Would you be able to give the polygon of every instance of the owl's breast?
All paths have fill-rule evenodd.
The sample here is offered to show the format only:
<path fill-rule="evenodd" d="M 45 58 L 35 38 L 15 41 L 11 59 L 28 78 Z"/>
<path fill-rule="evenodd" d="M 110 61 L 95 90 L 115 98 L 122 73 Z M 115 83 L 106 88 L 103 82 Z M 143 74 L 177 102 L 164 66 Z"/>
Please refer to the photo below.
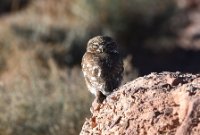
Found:
<path fill-rule="evenodd" d="M 102 77 L 102 69 L 99 62 L 100 59 L 99 56 L 94 54 L 90 53 L 87 52 L 83 57 L 82 62 L 82 68 L 83 72 L 86 82 L 87 85 L 90 91 L 95 91 L 94 90 L 94 89 L 99 90 L 104 89 L 104 81 Z M 95 92 L 91 92 L 93 93 Z"/>
<path fill-rule="evenodd" d="M 102 92 L 104 95 L 108 95 L 114 89 L 118 87 L 119 86 L 122 79 L 123 65 L 122 61 L 119 55 L 117 54 L 105 54 L 107 53 L 96 54 L 88 53 L 87 51 L 83 57 L 82 64 L 82 68 L 87 85 L 90 90 L 90 91 L 95 89 Z"/>

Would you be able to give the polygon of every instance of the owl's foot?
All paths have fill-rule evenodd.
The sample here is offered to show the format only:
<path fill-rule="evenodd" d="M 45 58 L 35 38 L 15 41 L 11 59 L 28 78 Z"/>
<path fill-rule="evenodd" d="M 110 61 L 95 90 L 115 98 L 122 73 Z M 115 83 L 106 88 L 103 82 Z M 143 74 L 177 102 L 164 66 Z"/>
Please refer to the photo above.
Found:
<path fill-rule="evenodd" d="M 104 100 L 105 98 L 106 100 L 106 96 L 102 94 L 104 93 L 100 92 L 102 91 L 98 91 L 96 97 L 96 99 L 97 103 L 101 104 Z"/>
<path fill-rule="evenodd" d="M 106 97 L 107 96 L 103 95 L 104 94 L 100 91 L 98 91 L 94 102 L 93 101 L 92 106 L 90 109 L 91 113 L 95 112 L 93 111 L 99 111 L 101 107 L 103 104 L 102 103 Z"/>
<path fill-rule="evenodd" d="M 93 111 L 99 111 L 101 107 L 103 104 L 102 103 L 106 97 L 107 96 L 103 95 L 104 94 L 100 91 L 98 91 L 95 99 L 93 103 L 92 102 L 92 106 L 90 109 L 91 113 L 95 112 Z"/>
<path fill-rule="evenodd" d="M 95 102 L 92 103 L 92 108 L 91 106 L 90 111 L 92 114 L 96 111 L 99 111 L 101 107 L 102 104 L 100 104 L 95 101 Z"/>

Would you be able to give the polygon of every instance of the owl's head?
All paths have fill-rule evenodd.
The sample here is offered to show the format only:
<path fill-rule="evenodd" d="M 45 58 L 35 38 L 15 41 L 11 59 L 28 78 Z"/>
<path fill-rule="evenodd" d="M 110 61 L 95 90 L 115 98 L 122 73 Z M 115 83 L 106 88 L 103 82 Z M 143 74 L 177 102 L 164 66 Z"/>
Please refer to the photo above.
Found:
<path fill-rule="evenodd" d="M 87 46 L 87 52 L 94 53 L 104 53 L 102 52 L 109 53 L 118 53 L 118 47 L 116 43 L 117 42 L 114 42 L 112 38 L 107 36 L 97 36 L 93 38 L 88 41 Z"/>

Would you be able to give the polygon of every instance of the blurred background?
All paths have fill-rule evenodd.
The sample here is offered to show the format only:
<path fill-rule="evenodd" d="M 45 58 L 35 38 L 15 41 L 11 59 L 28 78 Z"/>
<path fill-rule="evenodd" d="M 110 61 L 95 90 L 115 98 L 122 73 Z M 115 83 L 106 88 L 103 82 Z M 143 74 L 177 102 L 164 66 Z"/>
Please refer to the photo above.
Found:
<path fill-rule="evenodd" d="M 94 97 L 87 91 L 82 73 L 80 67 L 81 59 L 85 50 L 87 41 L 92 37 L 99 35 L 106 35 L 111 36 L 118 42 L 124 60 L 125 74 L 123 84 L 139 76 L 145 75 L 152 72 L 169 71 L 176 71 L 198 73 L 200 72 L 200 0 L 167 0 L 163 1 L 159 0 L 95 0 L 1 0 L 0 3 L 0 135 L 77 135 L 80 131 L 85 118 L 90 116 L 89 109 Z"/>

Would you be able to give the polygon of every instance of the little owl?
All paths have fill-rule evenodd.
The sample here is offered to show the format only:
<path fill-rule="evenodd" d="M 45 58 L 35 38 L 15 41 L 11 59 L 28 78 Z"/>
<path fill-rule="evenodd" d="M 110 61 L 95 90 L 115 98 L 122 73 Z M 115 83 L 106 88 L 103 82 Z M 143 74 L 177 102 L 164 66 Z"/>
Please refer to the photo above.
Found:
<path fill-rule="evenodd" d="M 83 56 L 81 66 L 82 64 L 82 70 L 85 78 L 86 84 L 90 92 L 94 94 L 96 97 L 96 101 L 101 104 L 106 97 L 107 96 L 112 93 L 115 88 L 119 87 L 120 84 L 122 80 L 123 74 L 123 63 L 119 53 L 117 44 L 110 37 L 106 36 L 96 36 L 88 41 L 86 52 Z"/>

